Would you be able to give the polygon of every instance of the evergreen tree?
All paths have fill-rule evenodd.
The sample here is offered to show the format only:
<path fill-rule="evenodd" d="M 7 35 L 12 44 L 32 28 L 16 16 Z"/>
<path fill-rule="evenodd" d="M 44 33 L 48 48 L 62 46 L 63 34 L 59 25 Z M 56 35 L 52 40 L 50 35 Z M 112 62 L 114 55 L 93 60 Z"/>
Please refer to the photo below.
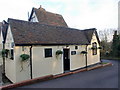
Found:
<path fill-rule="evenodd" d="M 112 56 L 117 57 L 119 57 L 120 53 L 120 38 L 118 34 L 117 36 L 117 31 L 115 31 L 113 36 L 112 47 Z"/>

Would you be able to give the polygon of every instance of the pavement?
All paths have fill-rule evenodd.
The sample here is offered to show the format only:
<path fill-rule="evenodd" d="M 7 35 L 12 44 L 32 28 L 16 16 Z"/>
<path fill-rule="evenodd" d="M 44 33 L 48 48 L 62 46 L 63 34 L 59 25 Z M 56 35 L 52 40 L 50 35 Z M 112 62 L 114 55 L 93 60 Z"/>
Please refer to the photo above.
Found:
<path fill-rule="evenodd" d="M 88 71 L 85 70 L 87 69 L 82 69 L 72 72 L 70 72 L 59 75 L 48 77 L 47 78 L 51 80 L 46 81 L 44 77 L 40 79 L 40 78 L 34 79 L 30 81 L 31 80 L 25 81 L 4 87 L 4 89 L 7 88 L 13 88 L 14 86 L 14 89 L 23 88 L 23 89 L 26 88 L 118 88 L 118 63 L 120 63 L 120 62 L 116 61 L 106 60 L 103 61 L 106 62 L 110 62 L 114 64 L 112 65 L 114 66 L 108 67 L 103 67 L 107 65 L 108 66 L 109 66 L 113 64 L 108 64 L 104 65 L 103 66 L 99 65 L 94 66 L 94 69 L 93 67 L 89 67 Z M 37 82 L 35 81 L 39 81 L 40 80 L 40 81 L 45 80 L 44 82 Z M 36 82 L 34 83 L 28 84 L 31 82 Z M 99 68 L 102 67 L 104 68 Z M 100 69 L 95 69 L 98 68 Z M 81 72 L 83 73 L 80 73 Z M 16 87 L 18 88 L 15 88 Z"/>
<path fill-rule="evenodd" d="M 113 63 L 113 66 L 101 68 L 88 71 L 87 71 L 80 73 L 73 74 L 63 77 L 47 81 L 43 82 L 40 82 L 29 85 L 18 87 L 21 88 L 118 88 L 118 63 L 120 63 L 120 62 L 111 60 L 110 61 L 108 60 L 104 60 L 104 62 L 109 62 Z"/>

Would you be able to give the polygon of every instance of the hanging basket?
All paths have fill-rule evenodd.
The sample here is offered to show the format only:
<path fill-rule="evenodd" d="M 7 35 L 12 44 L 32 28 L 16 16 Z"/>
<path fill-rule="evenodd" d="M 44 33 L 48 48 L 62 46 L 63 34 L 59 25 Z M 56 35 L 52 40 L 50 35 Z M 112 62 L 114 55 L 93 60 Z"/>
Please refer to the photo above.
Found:
<path fill-rule="evenodd" d="M 24 61 L 28 60 L 30 57 L 28 54 L 23 54 L 21 55 L 20 56 L 21 60 Z"/>
<path fill-rule="evenodd" d="M 59 50 L 57 50 L 56 52 L 56 56 L 57 55 L 63 54 L 63 51 Z"/>
<path fill-rule="evenodd" d="M 81 54 L 87 54 L 87 51 L 81 51 Z"/>
<path fill-rule="evenodd" d="M 8 57 L 8 54 L 9 50 L 7 49 L 3 49 L 2 52 L 2 57 Z"/>
<path fill-rule="evenodd" d="M 98 46 L 98 49 L 102 49 L 101 45 L 99 48 Z"/>
<path fill-rule="evenodd" d="M 95 47 L 91 47 L 92 50 L 98 49 Z"/>

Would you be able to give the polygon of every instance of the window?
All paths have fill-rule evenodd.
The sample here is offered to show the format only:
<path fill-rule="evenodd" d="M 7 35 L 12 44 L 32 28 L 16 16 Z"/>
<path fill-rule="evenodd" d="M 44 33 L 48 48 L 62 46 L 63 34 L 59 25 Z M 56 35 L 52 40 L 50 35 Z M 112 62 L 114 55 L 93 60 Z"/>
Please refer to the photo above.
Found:
<path fill-rule="evenodd" d="M 15 47 L 14 46 L 14 42 L 11 43 L 11 48 Z"/>
<path fill-rule="evenodd" d="M 49 48 L 45 49 L 45 58 L 50 57 L 52 57 L 52 48 Z"/>
<path fill-rule="evenodd" d="M 14 57 L 14 50 L 12 48 L 10 51 L 10 59 L 12 59 L 13 61 Z"/>
<path fill-rule="evenodd" d="M 71 55 L 76 55 L 76 51 L 71 51 Z"/>
<path fill-rule="evenodd" d="M 78 46 L 75 46 L 75 49 L 78 49 Z"/>
<path fill-rule="evenodd" d="M 93 44 L 92 42 L 93 51 L 92 49 L 93 55 L 97 55 L 97 43 L 95 41 Z"/>

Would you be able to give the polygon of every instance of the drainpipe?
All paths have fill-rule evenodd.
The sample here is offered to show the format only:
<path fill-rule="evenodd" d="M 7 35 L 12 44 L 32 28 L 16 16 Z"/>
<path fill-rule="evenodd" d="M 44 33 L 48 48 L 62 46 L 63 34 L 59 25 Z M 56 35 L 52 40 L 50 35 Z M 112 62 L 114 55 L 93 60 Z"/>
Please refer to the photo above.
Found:
<path fill-rule="evenodd" d="M 86 58 L 86 70 L 87 68 L 87 54 L 85 54 Z M 87 49 L 88 45 L 86 45 L 86 51 L 87 53 Z"/>
<path fill-rule="evenodd" d="M 30 72 L 31 80 L 33 78 L 32 71 L 32 45 L 30 48 Z"/>
<path fill-rule="evenodd" d="M 2 65 L 3 70 L 2 74 L 5 75 L 5 57 L 1 57 L 3 58 L 3 67 Z M 5 49 L 5 43 L 3 41 L 3 48 L 1 49 Z"/>

